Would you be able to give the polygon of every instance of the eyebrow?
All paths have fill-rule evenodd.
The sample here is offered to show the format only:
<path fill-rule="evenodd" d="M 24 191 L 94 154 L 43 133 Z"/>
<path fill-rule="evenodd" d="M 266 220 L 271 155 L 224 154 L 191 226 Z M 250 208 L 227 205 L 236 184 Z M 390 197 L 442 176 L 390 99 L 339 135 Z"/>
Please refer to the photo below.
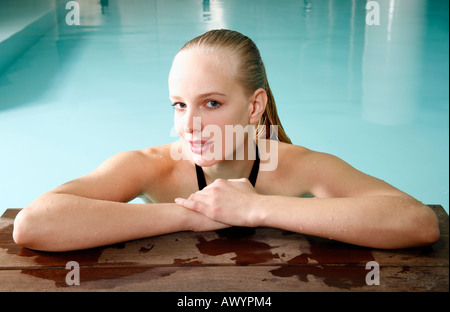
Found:
<path fill-rule="evenodd" d="M 197 98 L 206 98 L 215 95 L 224 96 L 222 97 L 227 97 L 227 95 L 219 92 L 206 92 L 208 93 L 204 93 L 197 96 Z M 180 97 L 176 95 L 170 95 L 169 98 L 174 99 L 181 100 L 181 97 Z"/>

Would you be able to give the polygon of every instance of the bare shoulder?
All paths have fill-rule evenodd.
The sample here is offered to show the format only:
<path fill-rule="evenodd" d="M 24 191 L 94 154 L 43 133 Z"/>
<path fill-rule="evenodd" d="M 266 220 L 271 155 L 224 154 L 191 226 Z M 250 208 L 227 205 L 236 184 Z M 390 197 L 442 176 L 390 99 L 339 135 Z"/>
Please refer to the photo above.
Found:
<path fill-rule="evenodd" d="M 161 177 L 163 172 L 169 170 L 173 165 L 170 161 L 171 157 L 166 157 L 169 146 L 158 146 L 141 150 L 127 151 L 118 153 L 105 160 L 101 165 L 91 172 L 83 176 L 62 185 L 50 192 L 59 193 L 71 194 L 89 198 L 106 200 L 122 202 L 126 202 L 140 195 L 149 187 L 149 183 L 157 180 Z"/>
<path fill-rule="evenodd" d="M 142 158 L 140 159 L 142 160 L 151 163 L 156 163 L 160 164 L 169 158 L 171 158 L 170 155 L 170 151 L 172 147 L 173 143 L 170 144 L 150 147 L 145 149 L 131 152 L 137 154 L 134 156 Z"/>
<path fill-rule="evenodd" d="M 296 158 L 303 157 L 313 154 L 315 152 L 305 147 L 293 144 L 286 143 L 282 142 L 278 142 L 278 150 L 282 158 L 283 157 L 292 157 Z"/>
<path fill-rule="evenodd" d="M 320 198 L 333 197 L 350 197 L 380 195 L 397 195 L 406 196 L 406 194 L 382 180 L 367 174 L 355 168 L 344 160 L 334 155 L 328 153 L 311 150 L 300 146 L 292 145 L 280 149 L 280 154 L 284 154 L 284 161 L 291 163 L 291 171 L 302 177 L 302 181 L 308 189 L 308 192 Z"/>
<path fill-rule="evenodd" d="M 162 169 L 164 164 L 165 146 L 155 146 L 157 147 L 152 147 L 141 150 L 125 151 L 112 156 L 102 163 L 93 173 L 101 175 L 104 174 L 115 174 L 126 175 L 145 171 L 145 175 L 149 173 L 148 170 L 155 168 Z"/>
<path fill-rule="evenodd" d="M 175 143 L 151 147 L 142 150 L 130 152 L 130 156 L 133 160 L 140 168 L 140 170 L 145 172 L 145 179 L 149 180 L 153 177 L 161 177 L 166 175 L 175 168 L 176 162 L 171 155 L 171 151 Z"/>
<path fill-rule="evenodd" d="M 297 171 L 304 167 L 309 167 L 306 163 L 312 161 L 316 154 L 317 153 L 313 151 L 301 146 L 282 142 L 273 140 L 260 140 L 258 145 L 261 152 L 262 159 L 267 159 L 272 158 L 276 156 L 278 160 L 278 164 L 277 169 L 282 171 L 291 169 L 295 167 Z"/>
<path fill-rule="evenodd" d="M 304 159 L 309 155 L 310 151 L 303 147 L 273 140 L 267 140 L 259 139 L 258 144 L 260 155 L 260 171 L 258 191 L 265 194 L 274 194 L 290 196 L 300 196 L 309 192 L 308 188 L 303 177 L 304 173 L 304 168 L 307 168 Z"/>
<path fill-rule="evenodd" d="M 276 140 L 266 139 L 258 139 L 258 145 L 260 153 L 264 154 L 273 153 L 277 152 L 280 158 L 284 156 L 291 157 L 298 157 L 305 154 L 312 152 L 312 151 L 304 147 L 292 144 L 281 142 Z"/>
<path fill-rule="evenodd" d="M 279 153 L 281 154 L 280 159 L 283 159 L 285 163 L 290 163 L 298 169 L 306 170 L 310 170 L 315 168 L 319 166 L 327 165 L 336 168 L 350 166 L 338 157 L 328 153 L 312 150 L 302 146 L 291 144 L 284 143 L 280 143 Z"/>
<path fill-rule="evenodd" d="M 274 141 L 271 142 L 263 141 L 259 143 L 260 149 L 271 147 L 271 152 L 276 147 L 278 162 L 277 169 L 267 174 L 267 181 L 275 181 L 279 188 L 280 193 L 287 193 L 296 196 L 303 194 L 311 194 L 319 198 L 357 196 L 367 196 L 379 194 L 390 195 L 400 195 L 405 196 L 405 194 L 384 181 L 364 173 L 355 168 L 342 159 L 332 154 L 316 151 L 297 145 Z"/>

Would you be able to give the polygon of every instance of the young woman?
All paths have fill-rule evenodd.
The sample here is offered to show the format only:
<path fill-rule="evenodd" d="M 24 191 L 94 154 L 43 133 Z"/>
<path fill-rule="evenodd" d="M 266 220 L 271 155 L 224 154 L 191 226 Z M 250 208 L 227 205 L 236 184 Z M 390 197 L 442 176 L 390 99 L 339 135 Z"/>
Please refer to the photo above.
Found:
<path fill-rule="evenodd" d="M 52 251 L 63 251 L 87 248 L 185 230 L 200 231 L 216 230 L 232 226 L 271 227 L 377 248 L 401 248 L 431 244 L 438 239 L 439 233 L 436 216 L 428 207 L 403 192 L 380 180 L 360 172 L 336 157 L 291 144 L 278 118 L 275 103 L 258 49 L 250 39 L 238 32 L 227 30 L 213 30 L 188 42 L 175 57 L 169 76 L 170 99 L 173 103 L 175 127 L 181 139 L 174 143 L 138 151 L 123 152 L 110 158 L 94 171 L 42 195 L 18 214 L 14 224 L 14 239 L 19 245 L 33 249 Z M 248 129 L 249 125 L 257 129 L 254 142 L 250 131 L 230 136 L 229 129 Z M 131 204 L 127 202 L 140 195 L 147 199 L 148 204 Z M 277 140 L 270 136 L 269 126 L 277 126 Z"/>

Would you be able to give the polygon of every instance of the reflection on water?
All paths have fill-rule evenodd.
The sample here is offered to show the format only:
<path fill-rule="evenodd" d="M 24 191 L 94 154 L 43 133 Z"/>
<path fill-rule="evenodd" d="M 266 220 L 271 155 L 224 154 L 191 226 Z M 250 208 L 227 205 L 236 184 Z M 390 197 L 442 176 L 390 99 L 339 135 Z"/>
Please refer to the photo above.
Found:
<path fill-rule="evenodd" d="M 421 0 L 404 1 L 382 0 L 380 4 L 380 18 L 381 22 L 379 26 L 366 26 L 365 33 L 365 42 L 363 58 L 363 96 L 362 100 L 363 112 L 363 118 L 369 121 L 382 124 L 394 124 L 411 123 L 414 119 L 419 98 L 418 89 L 420 81 L 419 73 L 420 59 L 420 52 L 423 36 L 423 13 L 425 9 L 425 3 Z"/>

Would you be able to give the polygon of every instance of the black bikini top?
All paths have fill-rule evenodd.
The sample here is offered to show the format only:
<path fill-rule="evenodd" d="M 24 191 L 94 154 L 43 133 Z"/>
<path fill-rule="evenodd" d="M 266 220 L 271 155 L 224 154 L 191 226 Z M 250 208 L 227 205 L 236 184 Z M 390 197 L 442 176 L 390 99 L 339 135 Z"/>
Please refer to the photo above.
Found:
<path fill-rule="evenodd" d="M 254 188 L 255 186 L 257 177 L 259 170 L 259 166 L 260 162 L 259 155 L 258 147 L 255 143 L 256 153 L 256 158 L 253 165 L 249 178 L 249 180 L 253 186 Z M 197 176 L 197 178 L 199 190 L 202 190 L 205 186 L 206 188 L 206 182 L 204 174 L 202 169 L 203 168 L 195 164 Z"/>

